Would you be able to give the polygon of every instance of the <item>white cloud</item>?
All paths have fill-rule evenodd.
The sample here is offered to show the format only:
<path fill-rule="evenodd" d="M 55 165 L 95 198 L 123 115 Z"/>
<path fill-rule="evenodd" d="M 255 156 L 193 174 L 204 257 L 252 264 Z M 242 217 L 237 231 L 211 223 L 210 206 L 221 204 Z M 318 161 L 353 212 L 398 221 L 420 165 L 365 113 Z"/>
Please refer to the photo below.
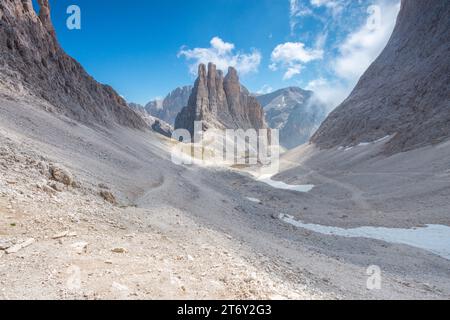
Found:
<path fill-rule="evenodd" d="M 331 67 L 331 80 L 327 80 L 322 77 L 317 78 L 308 84 L 307 89 L 315 92 L 316 97 L 327 105 L 331 109 L 339 105 L 351 92 L 359 79 L 372 63 L 384 49 L 392 33 L 400 7 L 400 0 L 380 0 L 375 5 L 371 6 L 367 9 L 368 16 L 366 23 L 347 35 L 347 37 L 341 43 L 337 44 L 339 54 L 328 63 Z M 322 0 L 310 0 L 313 1 L 324 1 Z"/>
<path fill-rule="evenodd" d="M 210 48 L 200 48 L 188 49 L 182 48 L 178 54 L 178 57 L 184 57 L 189 61 L 191 61 L 189 67 L 191 74 L 196 74 L 198 65 L 202 63 L 206 64 L 210 62 L 216 64 L 217 68 L 221 70 L 226 71 L 230 66 L 235 68 L 242 75 L 257 71 L 261 61 L 262 57 L 259 51 L 255 49 L 250 53 L 247 54 L 239 52 L 235 52 L 235 45 L 224 41 L 218 37 L 214 37 L 210 42 Z"/>
<path fill-rule="evenodd" d="M 286 70 L 283 79 L 286 80 L 290 79 L 294 76 L 300 74 L 302 69 L 303 65 L 315 60 L 319 60 L 323 58 L 324 53 L 322 49 L 313 49 L 305 48 L 304 44 L 300 42 L 288 42 L 283 44 L 278 45 L 273 51 L 271 56 L 272 64 L 268 67 L 274 71 L 280 67 Z"/>
<path fill-rule="evenodd" d="M 299 18 L 306 16 L 313 15 L 313 11 L 311 9 L 304 5 L 299 2 L 299 0 L 289 0 L 290 2 L 290 22 L 291 34 L 293 34 L 297 25 L 299 22 Z"/>
<path fill-rule="evenodd" d="M 325 7 L 332 14 L 333 18 L 338 17 L 343 11 L 350 0 L 311 0 L 307 1 L 295 0 L 289 0 L 290 4 L 290 21 L 291 35 L 293 35 L 297 26 L 300 22 L 302 17 L 312 16 L 316 19 L 324 21 L 322 17 L 316 14 L 314 10 L 321 7 Z"/>
<path fill-rule="evenodd" d="M 378 4 L 370 6 L 367 11 L 369 15 L 365 25 L 348 35 L 344 42 L 339 45 L 339 55 L 333 64 L 333 68 L 337 76 L 352 81 L 356 81 L 367 69 L 370 65 L 380 54 L 386 45 L 391 35 L 395 25 L 396 18 L 400 8 L 398 2 L 385 2 L 383 1 Z"/>
<path fill-rule="evenodd" d="M 289 66 L 283 77 L 283 80 L 288 80 L 301 73 L 302 67 L 301 65 L 294 65 L 290 67 Z"/>
<path fill-rule="evenodd" d="M 310 2 L 313 7 L 325 7 L 330 10 L 332 11 L 334 17 L 338 14 L 341 13 L 344 8 L 344 4 L 342 0 L 311 0 Z"/>
<path fill-rule="evenodd" d="M 332 0 L 312 0 L 310 1 L 311 5 L 319 7 L 320 6 L 335 6 L 337 2 L 338 1 Z"/>
<path fill-rule="evenodd" d="M 210 42 L 213 49 L 214 48 L 221 54 L 226 54 L 231 51 L 234 50 L 235 46 L 234 44 L 224 42 L 223 40 L 218 37 L 214 37 Z"/>
<path fill-rule="evenodd" d="M 329 110 L 330 110 L 338 105 L 347 97 L 350 92 L 352 88 L 348 83 L 340 81 L 335 81 L 331 82 L 321 77 L 320 78 L 310 81 L 305 88 L 306 90 L 310 90 L 314 92 L 314 98 L 327 106 Z"/>
<path fill-rule="evenodd" d="M 262 86 L 261 89 L 256 92 L 257 94 L 261 95 L 265 94 L 269 94 L 269 93 L 273 92 L 273 88 L 269 85 L 266 84 Z"/>
<path fill-rule="evenodd" d="M 269 69 L 272 71 L 277 71 L 278 69 L 278 67 L 276 63 L 272 63 L 269 65 Z"/>
<path fill-rule="evenodd" d="M 324 48 L 328 39 L 328 33 L 326 32 L 322 32 L 317 35 L 315 41 L 315 48 L 323 51 Z"/>
<path fill-rule="evenodd" d="M 308 85 L 307 85 L 305 89 L 308 90 L 315 91 L 319 88 L 327 85 L 328 84 L 326 80 L 322 77 L 315 80 L 310 81 Z"/>
<path fill-rule="evenodd" d="M 273 50 L 272 55 L 272 61 L 276 63 L 279 62 L 288 62 L 303 63 L 307 63 L 314 60 L 321 59 L 323 56 L 323 50 L 306 49 L 304 44 L 299 42 L 287 42 L 279 45 Z"/>

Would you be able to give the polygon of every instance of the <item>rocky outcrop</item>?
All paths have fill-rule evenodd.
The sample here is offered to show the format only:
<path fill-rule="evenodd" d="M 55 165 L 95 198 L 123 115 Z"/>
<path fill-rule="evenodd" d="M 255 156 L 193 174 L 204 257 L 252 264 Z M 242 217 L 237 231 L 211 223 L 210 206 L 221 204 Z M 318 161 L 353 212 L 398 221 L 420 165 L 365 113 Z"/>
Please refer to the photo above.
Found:
<path fill-rule="evenodd" d="M 40 7 L 39 16 L 39 18 L 42 24 L 49 34 L 54 38 L 55 38 L 56 34 L 51 20 L 50 11 L 50 7 L 48 1 L 49 0 L 39 0 L 37 1 Z M 30 4 L 31 0 L 22 0 L 22 2 L 27 11 L 31 10 Z"/>
<path fill-rule="evenodd" d="M 150 129 L 162 135 L 170 138 L 172 136 L 173 128 L 171 125 L 160 119 L 149 114 L 144 106 L 134 103 L 130 103 L 129 106 L 132 109 L 142 117 Z"/>
<path fill-rule="evenodd" d="M 189 98 L 192 92 L 193 86 L 184 86 L 178 88 L 174 90 L 169 94 L 162 100 L 155 100 L 148 103 L 145 107 L 146 111 L 151 115 L 162 120 L 167 123 L 171 125 L 175 124 L 176 117 L 183 108 L 187 106 Z"/>
<path fill-rule="evenodd" d="M 0 92 L 7 97 L 28 96 L 35 96 L 48 102 L 53 106 L 54 110 L 81 122 L 108 125 L 115 123 L 133 128 L 144 129 L 146 125 L 142 118 L 128 107 L 126 102 L 111 87 L 99 84 L 90 76 L 86 72 L 80 64 L 65 53 L 58 43 L 50 16 L 50 8 L 48 0 L 39 0 L 40 10 L 38 16 L 34 11 L 31 0 L 1 0 L 0 5 Z"/>
<path fill-rule="evenodd" d="M 203 121 L 203 131 L 210 128 L 223 129 L 262 129 L 267 128 L 264 117 L 264 112 L 256 98 L 249 93 L 246 89 L 241 86 L 237 72 L 234 68 L 230 67 L 225 78 L 222 71 L 216 69 L 216 65 L 209 63 L 207 71 L 205 65 L 201 64 L 199 67 L 198 77 L 196 81 L 187 105 L 178 115 L 175 122 L 175 129 L 187 129 L 193 136 L 194 132 L 194 121 Z"/>
<path fill-rule="evenodd" d="M 365 142 L 375 141 L 388 135 L 393 136 L 386 145 L 386 152 L 391 153 L 401 152 L 444 141 L 450 137 L 450 1 L 431 0 L 427 1 L 417 0 L 403 0 L 395 29 L 387 47 L 362 77 L 352 93 L 328 118 L 313 137 L 311 141 L 322 148 L 331 148 L 337 146 L 350 146 Z"/>
<path fill-rule="evenodd" d="M 52 165 L 50 168 L 50 172 L 54 180 L 68 186 L 72 185 L 74 180 L 70 172 L 65 168 L 59 165 Z"/>
<path fill-rule="evenodd" d="M 116 197 L 114 196 L 112 192 L 105 190 L 100 190 L 99 193 L 100 196 L 106 201 L 114 205 L 118 204 L 117 203 Z"/>
<path fill-rule="evenodd" d="M 271 129 L 279 129 L 280 135 L 280 144 L 287 149 L 291 149 L 307 142 L 318 128 L 326 116 L 326 106 L 315 99 L 313 91 L 307 91 L 297 87 L 288 87 L 290 88 L 281 89 L 271 93 L 257 96 L 258 100 L 264 109 L 266 121 Z"/>

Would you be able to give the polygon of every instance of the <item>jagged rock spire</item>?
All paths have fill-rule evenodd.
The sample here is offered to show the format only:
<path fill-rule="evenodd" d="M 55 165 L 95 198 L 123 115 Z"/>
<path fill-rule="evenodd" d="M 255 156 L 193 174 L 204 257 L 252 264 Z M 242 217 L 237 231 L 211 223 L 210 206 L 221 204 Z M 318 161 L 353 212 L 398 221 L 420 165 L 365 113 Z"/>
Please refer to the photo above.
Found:
<path fill-rule="evenodd" d="M 267 128 L 265 123 L 263 110 L 257 100 L 246 90 L 242 90 L 237 71 L 234 67 L 230 67 L 225 78 L 222 71 L 217 69 L 213 63 L 209 63 L 207 69 L 204 64 L 200 64 L 198 70 L 198 77 L 196 81 L 191 95 L 189 99 L 188 106 L 183 109 L 177 117 L 175 124 L 175 129 L 187 129 L 193 136 L 194 124 L 195 121 L 203 121 L 205 131 L 207 128 L 229 129 L 248 129 L 252 128 L 259 129 Z"/>
<path fill-rule="evenodd" d="M 51 20 L 50 7 L 48 0 L 38 0 L 38 3 L 40 7 L 39 16 L 39 18 L 45 29 L 54 37 L 55 37 L 55 32 L 54 27 Z M 29 2 L 29 0 L 22 0 L 22 2 Z"/>

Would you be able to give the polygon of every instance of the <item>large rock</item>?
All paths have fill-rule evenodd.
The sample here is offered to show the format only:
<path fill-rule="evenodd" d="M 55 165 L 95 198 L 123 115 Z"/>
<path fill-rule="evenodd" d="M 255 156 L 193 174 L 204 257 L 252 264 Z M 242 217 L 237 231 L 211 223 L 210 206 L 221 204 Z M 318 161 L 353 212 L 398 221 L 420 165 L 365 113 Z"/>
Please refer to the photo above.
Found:
<path fill-rule="evenodd" d="M 264 95 L 258 95 L 257 98 L 265 112 L 265 117 L 269 127 L 280 131 L 280 144 L 284 147 L 290 149 L 298 146 L 307 142 L 318 128 L 327 115 L 327 111 L 326 106 L 315 99 L 313 91 L 307 91 L 297 87 L 289 87 Z"/>
<path fill-rule="evenodd" d="M 50 12 L 50 7 L 48 1 L 49 0 L 39 0 L 37 1 L 40 7 L 39 16 L 39 18 L 42 24 L 49 34 L 53 37 L 57 36 L 56 35 L 51 19 Z M 31 0 L 22 0 L 25 10 L 29 11 L 33 10 L 31 3 L 30 5 Z"/>
<path fill-rule="evenodd" d="M 210 128 L 221 129 L 263 129 L 267 128 L 264 117 L 264 112 L 256 98 L 249 93 L 246 89 L 241 86 L 237 72 L 234 68 L 230 67 L 225 78 L 222 71 L 216 69 L 215 65 L 210 63 L 207 70 L 204 64 L 199 65 L 198 77 L 196 81 L 187 105 L 178 115 L 175 122 L 175 129 L 187 129 L 192 135 L 194 135 L 194 121 L 202 121 L 204 131 Z"/>
<path fill-rule="evenodd" d="M 379 139 L 391 135 L 392 139 L 386 145 L 386 152 L 394 153 L 413 149 L 427 145 L 441 142 L 450 138 L 450 1 L 434 0 L 403 0 L 395 29 L 387 47 L 362 77 L 352 93 L 328 118 L 313 137 L 312 142 L 323 148 L 331 148 L 337 146 L 350 146 Z"/>
<path fill-rule="evenodd" d="M 30 0 L 1 0 L 0 6 L 0 92 L 13 97 L 31 95 L 47 101 L 58 111 L 74 119 L 88 123 L 98 123 L 106 125 L 116 123 L 133 128 L 144 129 L 146 125 L 143 119 L 128 107 L 126 102 L 111 87 L 99 84 L 90 76 L 86 72 L 80 64 L 65 53 L 58 43 L 50 16 L 50 8 L 48 0 L 39 0 L 40 11 L 38 16 L 34 10 Z"/>
<path fill-rule="evenodd" d="M 69 171 L 67 169 L 60 165 L 55 164 L 50 167 L 50 172 L 54 180 L 63 184 L 67 186 L 71 186 L 72 185 L 74 181 L 73 177 Z M 59 191 L 61 191 L 56 188 L 54 188 L 55 190 Z"/>
<path fill-rule="evenodd" d="M 115 197 L 112 192 L 105 190 L 100 190 L 99 193 L 100 196 L 106 201 L 114 205 L 118 204 L 117 203 L 117 201 Z"/>

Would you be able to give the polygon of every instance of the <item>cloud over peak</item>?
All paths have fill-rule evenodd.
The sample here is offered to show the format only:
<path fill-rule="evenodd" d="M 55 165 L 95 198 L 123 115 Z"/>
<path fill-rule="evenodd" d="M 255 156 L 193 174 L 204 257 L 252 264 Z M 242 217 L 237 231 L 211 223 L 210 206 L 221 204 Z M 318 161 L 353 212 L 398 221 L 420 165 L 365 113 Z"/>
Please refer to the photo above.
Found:
<path fill-rule="evenodd" d="M 332 109 L 342 102 L 350 93 L 359 79 L 375 59 L 380 55 L 387 43 L 391 35 L 395 25 L 397 16 L 400 9 L 400 2 L 397 0 L 379 0 L 366 8 L 367 17 L 365 23 L 356 28 L 351 32 L 340 42 L 335 45 L 337 49 L 337 54 L 330 57 L 330 61 L 328 61 L 330 73 L 327 78 L 320 77 L 309 82 L 307 89 L 314 91 L 319 99 L 328 105 Z"/>
<path fill-rule="evenodd" d="M 369 6 L 367 10 L 368 16 L 366 23 L 358 29 L 348 35 L 346 39 L 339 46 L 339 55 L 333 64 L 333 68 L 338 76 L 345 79 L 355 81 L 359 78 L 382 51 L 386 45 L 392 33 L 400 7 L 398 2 L 380 2 L 379 4 Z"/>
<path fill-rule="evenodd" d="M 323 58 L 324 53 L 322 49 L 314 49 L 306 48 L 304 43 L 298 42 L 288 42 L 276 46 L 272 53 L 271 58 L 272 64 L 270 68 L 273 70 L 276 70 L 280 67 L 286 70 L 283 79 L 286 80 L 290 79 L 294 76 L 300 74 L 303 67 L 303 65 L 315 60 L 319 60 Z"/>
<path fill-rule="evenodd" d="M 191 73 L 195 75 L 197 72 L 197 68 L 200 63 L 206 64 L 210 62 L 215 63 L 218 69 L 226 71 L 229 67 L 233 67 L 242 75 L 254 72 L 257 72 L 262 58 L 261 54 L 258 50 L 254 49 L 249 53 L 235 52 L 235 45 L 224 41 L 217 36 L 211 39 L 209 48 L 197 48 L 191 49 L 183 48 L 178 52 L 178 57 L 184 57 L 189 63 L 189 69 Z"/>

